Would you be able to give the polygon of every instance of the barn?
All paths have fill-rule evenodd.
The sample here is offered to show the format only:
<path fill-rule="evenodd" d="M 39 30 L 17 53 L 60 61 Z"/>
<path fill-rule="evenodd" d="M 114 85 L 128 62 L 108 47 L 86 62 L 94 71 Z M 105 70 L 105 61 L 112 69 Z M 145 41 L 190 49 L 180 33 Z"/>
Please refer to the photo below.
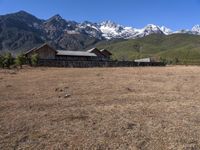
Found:
<path fill-rule="evenodd" d="M 34 54 L 38 54 L 38 57 L 41 59 L 56 59 L 56 57 L 57 51 L 51 47 L 47 44 L 44 44 L 38 47 L 36 47 L 26 52 L 25 54 L 27 58 L 32 58 L 30 57 Z"/>
<path fill-rule="evenodd" d="M 105 50 L 98 50 L 97 48 L 93 48 L 87 51 L 76 51 L 60 50 L 56 50 L 47 44 L 43 44 L 43 45 L 34 48 L 26 52 L 25 54 L 27 57 L 28 58 L 32 58 L 30 57 L 34 54 L 38 54 L 39 58 L 39 59 L 48 60 L 57 60 L 74 61 L 107 61 L 111 59 L 110 55 L 111 56 L 112 55 L 109 51 Z"/>

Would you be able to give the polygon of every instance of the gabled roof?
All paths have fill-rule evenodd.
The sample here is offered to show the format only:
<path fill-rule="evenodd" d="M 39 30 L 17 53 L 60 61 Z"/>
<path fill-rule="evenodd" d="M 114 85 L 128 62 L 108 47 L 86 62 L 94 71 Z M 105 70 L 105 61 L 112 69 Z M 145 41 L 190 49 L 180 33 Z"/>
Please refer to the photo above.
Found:
<path fill-rule="evenodd" d="M 81 51 L 69 51 L 61 50 L 57 50 L 57 54 L 56 55 L 71 56 L 84 56 L 93 57 L 97 57 L 97 55 L 93 53 Z"/>
<path fill-rule="evenodd" d="M 87 52 L 91 52 L 90 53 L 94 51 L 99 51 L 100 53 L 99 49 L 95 48 L 91 48 L 93 49 L 87 50 Z"/>
<path fill-rule="evenodd" d="M 25 51 L 25 55 L 31 52 L 37 51 L 39 49 L 45 46 L 48 46 L 49 47 L 56 52 L 57 51 L 46 43 L 44 44 L 43 44 L 37 47 L 35 47 L 30 50 L 26 52 Z"/>
<path fill-rule="evenodd" d="M 100 56 L 103 57 L 101 56 L 105 57 L 106 55 L 100 51 L 100 50 L 96 48 L 91 48 L 93 49 L 87 50 L 87 52 L 97 54 L 95 55 Z"/>
<path fill-rule="evenodd" d="M 99 50 L 103 53 L 107 53 L 108 55 L 112 55 L 112 53 L 105 49 L 101 49 L 103 50 Z"/>
<path fill-rule="evenodd" d="M 96 57 L 100 55 L 106 56 L 105 52 L 106 53 L 110 55 L 113 55 L 110 52 L 104 49 L 100 51 L 99 49 L 95 48 L 93 48 L 87 51 L 76 51 L 60 50 L 56 50 L 50 46 L 46 43 L 44 44 L 43 44 L 37 47 L 35 47 L 32 49 L 26 52 L 25 54 L 27 54 L 31 52 L 34 52 L 41 48 L 45 46 L 47 46 L 56 52 L 56 55 L 61 56 L 85 56 L 92 57 Z"/>
<path fill-rule="evenodd" d="M 31 52 L 36 50 L 38 48 L 35 47 L 33 48 L 32 49 L 27 51 L 27 52 L 24 53 L 25 55 Z"/>

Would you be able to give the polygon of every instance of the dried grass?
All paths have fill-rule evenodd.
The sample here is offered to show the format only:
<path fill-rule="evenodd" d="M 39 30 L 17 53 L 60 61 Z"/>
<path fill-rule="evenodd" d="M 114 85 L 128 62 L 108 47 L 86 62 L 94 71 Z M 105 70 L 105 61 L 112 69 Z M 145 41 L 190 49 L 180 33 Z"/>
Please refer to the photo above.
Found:
<path fill-rule="evenodd" d="M 10 71 L 6 71 L 0 70 L 0 149 L 85 149 L 146 149 L 151 150 L 172 149 L 200 149 L 200 103 L 199 99 L 200 95 L 200 67 L 185 67 L 177 66 L 175 67 L 165 67 L 161 68 L 157 67 L 137 68 L 103 68 L 81 69 L 51 68 L 42 68 L 24 69 L 14 74 Z M 67 93 L 70 97 L 64 98 Z"/>

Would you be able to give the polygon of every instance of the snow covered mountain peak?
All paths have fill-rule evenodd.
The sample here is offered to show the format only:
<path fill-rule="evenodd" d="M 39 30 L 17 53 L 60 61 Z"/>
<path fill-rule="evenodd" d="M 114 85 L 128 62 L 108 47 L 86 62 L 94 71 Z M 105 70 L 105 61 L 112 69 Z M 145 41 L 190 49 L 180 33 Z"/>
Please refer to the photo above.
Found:
<path fill-rule="evenodd" d="M 192 31 L 200 33 L 200 25 L 195 25 L 192 29 Z"/>
<path fill-rule="evenodd" d="M 124 26 L 117 24 L 109 20 L 107 21 L 105 21 L 101 23 L 100 23 L 99 27 L 100 26 L 99 28 L 102 33 L 103 37 L 105 37 L 107 39 L 117 38 L 121 38 L 121 34 L 124 32 L 125 28 Z"/>
<path fill-rule="evenodd" d="M 152 34 L 164 34 L 162 30 L 161 31 L 160 27 L 153 24 L 148 24 L 147 26 L 142 29 L 136 29 L 140 32 L 139 35 L 136 37 L 142 37 Z"/>
<path fill-rule="evenodd" d="M 161 26 L 160 28 L 162 32 L 166 35 L 169 35 L 173 33 L 174 32 L 170 29 L 164 26 Z"/>
<path fill-rule="evenodd" d="M 144 28 L 155 29 L 159 28 L 159 27 L 153 24 L 146 24 L 148 25 Z"/>
<path fill-rule="evenodd" d="M 107 39 L 118 38 L 128 39 L 132 39 L 140 37 L 143 37 L 152 34 L 163 34 L 167 35 L 172 34 L 172 30 L 163 26 L 161 27 L 158 26 L 153 24 L 149 24 L 143 28 L 141 29 L 139 29 L 131 27 L 126 27 L 122 25 L 117 24 L 109 20 L 110 21 L 105 21 L 99 24 L 99 28 L 102 33 L 102 36 Z"/>
<path fill-rule="evenodd" d="M 99 24 L 102 26 L 113 28 L 115 28 L 120 26 L 122 25 L 119 25 L 116 23 L 110 20 L 106 20 L 108 21 L 105 21 Z"/>
<path fill-rule="evenodd" d="M 57 15 L 54 16 L 47 21 L 52 23 L 49 26 L 54 30 L 58 28 L 62 26 L 61 30 L 64 28 L 66 32 L 70 34 L 74 33 L 79 34 L 81 33 L 86 34 L 92 37 L 100 39 L 132 39 L 144 37 L 152 34 L 156 34 L 169 35 L 179 33 L 200 35 L 200 25 L 196 25 L 190 30 L 181 30 L 174 32 L 170 29 L 164 26 L 158 26 L 154 24 L 149 24 L 147 25 L 143 28 L 138 28 L 130 27 L 118 24 L 110 20 L 99 23 L 95 23 L 87 21 L 85 21 L 81 23 L 72 22 L 64 20 L 61 16 Z M 54 22 L 58 22 L 60 24 L 59 27 L 56 26 L 58 25 L 54 25 Z M 67 27 L 64 25 L 67 24 Z M 51 25 L 53 23 L 54 26 Z M 67 31 L 70 30 L 70 32 Z"/>

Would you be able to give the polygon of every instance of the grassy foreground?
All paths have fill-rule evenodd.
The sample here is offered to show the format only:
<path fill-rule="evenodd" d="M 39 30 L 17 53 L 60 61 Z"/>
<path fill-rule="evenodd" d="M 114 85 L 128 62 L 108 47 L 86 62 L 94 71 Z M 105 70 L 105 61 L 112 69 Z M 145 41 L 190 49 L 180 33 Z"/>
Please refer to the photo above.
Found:
<path fill-rule="evenodd" d="M 200 149 L 200 103 L 199 99 L 200 95 L 200 67 L 183 67 L 176 66 L 172 67 L 161 67 L 133 68 L 103 68 L 81 69 L 51 68 L 45 68 L 23 69 L 19 71 L 11 70 L 0 70 L 0 149 L 69 149 L 132 149 L 157 150 L 168 149 L 172 150 L 183 149 Z"/>

